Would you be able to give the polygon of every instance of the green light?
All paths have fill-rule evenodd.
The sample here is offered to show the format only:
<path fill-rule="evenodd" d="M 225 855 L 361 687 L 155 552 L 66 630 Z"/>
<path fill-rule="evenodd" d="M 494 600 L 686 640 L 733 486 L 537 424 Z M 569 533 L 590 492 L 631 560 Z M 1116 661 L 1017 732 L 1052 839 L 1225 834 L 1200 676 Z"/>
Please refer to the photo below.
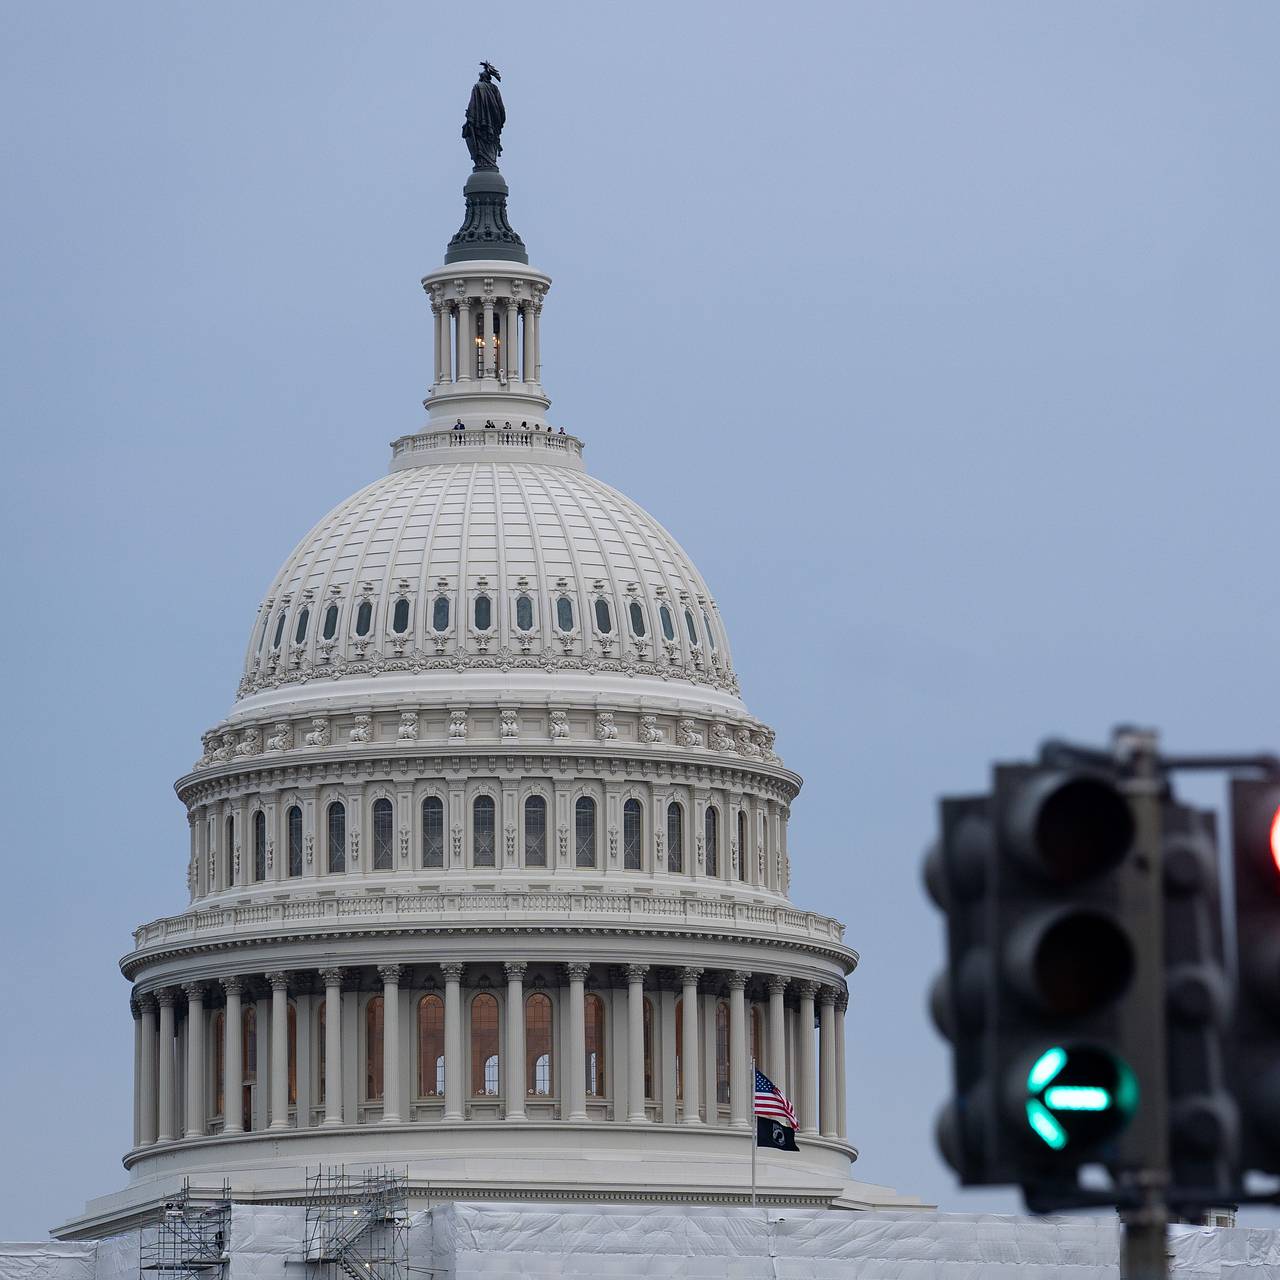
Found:
<path fill-rule="evenodd" d="M 1116 1092 L 1116 1106 L 1127 1115 L 1131 1115 L 1137 1110 L 1139 1099 L 1139 1088 L 1136 1076 L 1126 1064 L 1121 1064 Z"/>
<path fill-rule="evenodd" d="M 1103 1111 L 1109 1109 L 1112 1104 L 1111 1094 L 1105 1088 L 1086 1086 L 1053 1086 L 1044 1092 L 1044 1104 L 1053 1111 L 1072 1110 L 1070 1111 Z"/>
<path fill-rule="evenodd" d="M 1068 1056 L 1064 1048 L 1054 1047 L 1045 1052 L 1033 1065 L 1028 1076 L 1027 1090 L 1032 1093 L 1038 1093 L 1058 1075 L 1067 1062 Z"/>
<path fill-rule="evenodd" d="M 1067 1132 L 1037 1099 L 1030 1099 L 1026 1105 L 1028 1122 L 1035 1133 L 1053 1150 L 1061 1150 L 1067 1143 Z"/>

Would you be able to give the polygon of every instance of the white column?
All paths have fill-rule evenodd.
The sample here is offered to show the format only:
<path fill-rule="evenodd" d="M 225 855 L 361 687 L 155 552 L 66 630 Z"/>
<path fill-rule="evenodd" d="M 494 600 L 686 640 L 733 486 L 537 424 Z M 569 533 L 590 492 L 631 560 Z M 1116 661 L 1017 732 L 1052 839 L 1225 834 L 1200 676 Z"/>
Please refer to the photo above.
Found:
<path fill-rule="evenodd" d="M 130 1009 L 134 1031 L 133 1098 L 133 1148 L 140 1147 L 142 1140 L 142 1071 L 144 1039 L 141 1006 L 136 998 L 130 997 Z"/>
<path fill-rule="evenodd" d="M 159 1011 L 158 1133 L 156 1141 L 167 1142 L 175 1140 L 175 1078 L 174 1007 L 177 993 L 171 989 L 163 989 L 156 994 Z"/>
<path fill-rule="evenodd" d="M 800 1134 L 816 1135 L 817 1131 L 816 1115 L 814 1102 L 816 1073 L 814 1057 L 814 996 L 818 985 L 810 980 L 797 984 L 798 1000 L 797 1028 L 799 1039 L 799 1053 L 798 1078 L 795 1091 Z"/>
<path fill-rule="evenodd" d="M 503 335 L 504 367 L 508 382 L 515 381 L 518 372 L 517 321 L 517 300 L 509 297 L 506 302 L 506 309 L 504 323 L 505 330 Z"/>
<path fill-rule="evenodd" d="M 464 298 L 458 302 L 457 365 L 459 382 L 472 380 L 476 356 L 470 299 Z"/>
<path fill-rule="evenodd" d="M 703 970 L 696 968 L 686 968 L 681 971 L 682 991 L 682 1049 L 681 1074 L 683 1094 L 682 1123 L 694 1125 L 702 1123 L 699 1113 L 700 1087 L 700 1077 L 698 1031 L 698 982 Z"/>
<path fill-rule="evenodd" d="M 186 1060 L 187 1073 L 185 1118 L 186 1122 L 186 1138 L 202 1137 L 205 1131 L 204 983 L 194 982 L 183 985 L 188 999 Z"/>
<path fill-rule="evenodd" d="M 569 983 L 568 1019 L 569 1039 L 569 1059 L 565 1076 L 567 1084 L 568 1121 L 587 1121 L 585 1093 L 585 997 L 584 984 L 589 971 L 588 963 L 576 962 L 565 965 Z"/>
<path fill-rule="evenodd" d="M 433 383 L 438 384 L 443 380 L 444 361 L 443 356 L 442 333 L 445 323 L 445 314 L 443 308 L 436 298 L 431 297 L 431 308 L 433 317 L 434 351 L 433 355 L 434 369 Z"/>
<path fill-rule="evenodd" d="M 483 332 L 484 344 L 482 368 L 484 378 L 495 378 L 497 373 L 496 366 L 496 347 L 494 327 L 494 311 L 495 301 L 492 296 L 486 295 L 483 300 Z"/>
<path fill-rule="evenodd" d="M 847 1087 L 845 1052 L 845 1015 L 848 1003 L 848 993 L 846 988 L 838 994 L 835 1007 L 835 1038 L 837 1095 L 836 1100 L 837 1118 L 836 1125 L 838 1138 L 847 1139 L 846 1091 Z"/>
<path fill-rule="evenodd" d="M 534 311 L 534 333 L 533 346 L 534 354 L 533 381 L 540 385 L 541 381 L 540 317 L 542 308 L 542 301 L 540 297 L 534 299 L 533 307 Z"/>
<path fill-rule="evenodd" d="M 223 1132 L 227 1134 L 242 1132 L 243 1101 L 242 1097 L 243 1087 L 242 1003 L 243 979 L 233 976 L 220 980 L 227 997 L 224 1015 L 224 1043 Z"/>
<path fill-rule="evenodd" d="M 518 1122 L 526 1120 L 525 1099 L 527 1092 L 523 986 L 523 976 L 527 966 L 526 962 L 517 961 L 504 964 L 507 986 L 506 1015 L 507 1028 L 505 1062 L 506 1066 L 502 1074 L 506 1089 L 505 1119 Z"/>
<path fill-rule="evenodd" d="M 534 360 L 533 335 L 534 334 L 533 305 L 532 300 L 527 300 L 522 305 L 523 325 L 523 381 L 528 382 L 533 382 Z"/>
<path fill-rule="evenodd" d="M 157 1042 L 157 1005 L 154 996 L 148 994 L 139 998 L 142 1053 L 139 1075 L 140 1127 L 139 1145 L 152 1145 L 157 1139 L 157 1091 L 156 1068 L 158 1059 Z"/>
<path fill-rule="evenodd" d="M 402 970 L 399 964 L 381 965 L 378 970 L 383 982 L 383 1108 L 382 1123 L 399 1123 L 401 1119 L 400 1001 L 399 986 Z"/>
<path fill-rule="evenodd" d="M 819 1124 L 822 1137 L 837 1137 L 838 1114 L 836 1076 L 835 1019 L 835 989 L 823 986 L 819 996 L 820 1046 L 819 1084 Z"/>
<path fill-rule="evenodd" d="M 445 982 L 445 1101 L 444 1120 L 463 1120 L 462 1102 L 464 1074 L 460 984 L 464 966 L 457 962 L 447 962 L 440 965 Z"/>
<path fill-rule="evenodd" d="M 745 986 L 751 974 L 734 970 L 728 975 L 730 1028 L 730 1123 L 733 1128 L 749 1127 L 752 1108 L 748 1106 L 748 1059 L 745 1008 Z"/>
<path fill-rule="evenodd" d="M 274 971 L 266 975 L 272 990 L 270 1086 L 270 1129 L 279 1130 L 289 1128 L 288 1103 L 288 1044 L 287 1025 L 288 1003 L 288 974 L 282 971 Z"/>
<path fill-rule="evenodd" d="M 644 1069 L 644 1025 L 643 1010 L 644 1000 L 643 987 L 648 965 L 628 965 L 625 970 L 628 986 L 628 1121 L 632 1123 L 648 1123 L 645 1106 Z"/>
<path fill-rule="evenodd" d="M 784 976 L 774 975 L 767 980 L 768 996 L 768 1048 L 766 1073 L 780 1091 L 787 1095 L 784 992 L 789 980 Z"/>
<path fill-rule="evenodd" d="M 332 967 L 319 971 L 325 986 L 325 1111 L 323 1125 L 328 1126 L 340 1126 L 343 1122 L 342 1095 L 342 994 L 343 972 L 341 968 Z"/>

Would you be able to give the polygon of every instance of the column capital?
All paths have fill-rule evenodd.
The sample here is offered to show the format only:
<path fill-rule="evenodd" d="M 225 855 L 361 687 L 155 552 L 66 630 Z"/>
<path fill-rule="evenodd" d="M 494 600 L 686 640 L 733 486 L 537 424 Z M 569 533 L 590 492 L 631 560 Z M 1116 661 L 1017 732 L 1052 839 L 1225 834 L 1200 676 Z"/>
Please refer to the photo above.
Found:
<path fill-rule="evenodd" d="M 643 982 L 649 971 L 649 966 L 645 964 L 632 964 L 624 966 L 624 971 L 628 982 Z"/>
<path fill-rule="evenodd" d="M 771 994 L 783 994 L 791 981 L 788 977 L 781 975 L 770 975 L 766 981 L 766 989 Z"/>
<path fill-rule="evenodd" d="M 510 981 L 522 981 L 528 966 L 526 961 L 510 961 L 504 963 L 504 970 L 506 978 Z"/>
<path fill-rule="evenodd" d="M 463 975 L 465 968 L 465 963 L 456 961 L 447 961 L 440 964 L 440 968 L 443 976 L 446 981 L 460 981 Z"/>
<path fill-rule="evenodd" d="M 727 974 L 726 980 L 728 987 L 732 990 L 744 990 L 747 983 L 751 977 L 751 973 L 746 971 L 734 970 Z"/>
<path fill-rule="evenodd" d="M 142 1008 L 140 998 L 131 996 L 129 1002 L 129 1006 L 132 1018 L 138 1021 L 141 1017 Z"/>
<path fill-rule="evenodd" d="M 177 991 L 175 988 L 168 987 L 158 990 L 155 994 L 156 1003 L 162 1008 L 167 1007 L 173 1007 L 177 1001 Z"/>
<path fill-rule="evenodd" d="M 849 993 L 847 987 L 838 990 L 836 997 L 836 1007 L 839 1012 L 846 1013 L 849 1005 Z"/>
<path fill-rule="evenodd" d="M 344 970 L 339 967 L 330 967 L 319 970 L 320 977 L 326 987 L 342 987 L 344 976 Z"/>
<path fill-rule="evenodd" d="M 799 998 L 812 1000 L 817 992 L 819 985 L 817 982 L 809 980 L 801 980 L 794 983 L 795 990 Z"/>
<path fill-rule="evenodd" d="M 403 973 L 403 966 L 399 964 L 387 964 L 377 966 L 378 972 L 383 981 L 384 985 L 398 985 Z"/>
<path fill-rule="evenodd" d="M 227 995 L 240 995 L 243 991 L 245 987 L 245 979 L 237 974 L 232 976 L 224 977 L 220 979 L 220 984 Z"/>
<path fill-rule="evenodd" d="M 199 1003 L 203 1002 L 206 989 L 206 984 L 202 981 L 193 981 L 182 984 L 182 989 L 190 1002 Z"/>
<path fill-rule="evenodd" d="M 584 982 L 588 975 L 590 967 L 589 963 L 583 962 L 569 962 L 564 965 L 566 973 L 571 982 Z"/>
<path fill-rule="evenodd" d="M 149 1012 L 154 1013 L 157 1006 L 157 1000 L 154 992 L 145 992 L 136 997 L 138 1005 L 143 1013 Z"/>
<path fill-rule="evenodd" d="M 272 971 L 265 974 L 266 979 L 270 985 L 273 992 L 280 991 L 288 992 L 289 986 L 289 973 L 285 971 Z"/>
<path fill-rule="evenodd" d="M 704 971 L 703 969 L 694 967 L 687 967 L 680 970 L 680 977 L 682 984 L 696 986 Z"/>
<path fill-rule="evenodd" d="M 837 993 L 836 988 L 824 985 L 820 989 L 818 995 L 818 1002 L 820 1006 L 827 1007 L 834 1007 L 837 997 Z"/>

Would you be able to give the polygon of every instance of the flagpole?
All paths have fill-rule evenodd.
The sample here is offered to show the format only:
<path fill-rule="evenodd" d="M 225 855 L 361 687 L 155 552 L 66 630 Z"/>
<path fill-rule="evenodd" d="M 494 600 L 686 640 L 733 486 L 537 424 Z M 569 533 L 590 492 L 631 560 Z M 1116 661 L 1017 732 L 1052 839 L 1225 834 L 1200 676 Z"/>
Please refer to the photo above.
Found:
<path fill-rule="evenodd" d="M 757 1158 L 756 1154 L 757 1140 L 755 1118 L 755 1082 L 756 1064 L 753 1056 L 751 1060 L 750 1076 L 752 1105 L 751 1110 L 751 1124 L 749 1124 L 749 1132 L 751 1144 L 751 1206 L 753 1210 L 757 1207 L 756 1174 L 756 1168 Z"/>

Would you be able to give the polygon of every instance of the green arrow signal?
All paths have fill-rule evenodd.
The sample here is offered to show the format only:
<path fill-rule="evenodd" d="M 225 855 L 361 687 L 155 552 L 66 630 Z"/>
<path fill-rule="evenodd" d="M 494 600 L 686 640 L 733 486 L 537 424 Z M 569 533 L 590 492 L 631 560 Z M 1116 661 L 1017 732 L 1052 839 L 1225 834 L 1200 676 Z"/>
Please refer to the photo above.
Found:
<path fill-rule="evenodd" d="M 1062 1150 L 1074 1137 L 1087 1143 L 1105 1135 L 1107 1128 L 1122 1127 L 1137 1108 L 1137 1080 L 1127 1065 L 1107 1052 L 1088 1045 L 1071 1047 L 1055 1045 L 1036 1058 L 1026 1077 L 1027 1099 L 1025 1105 L 1026 1119 L 1033 1133 L 1052 1150 Z"/>

